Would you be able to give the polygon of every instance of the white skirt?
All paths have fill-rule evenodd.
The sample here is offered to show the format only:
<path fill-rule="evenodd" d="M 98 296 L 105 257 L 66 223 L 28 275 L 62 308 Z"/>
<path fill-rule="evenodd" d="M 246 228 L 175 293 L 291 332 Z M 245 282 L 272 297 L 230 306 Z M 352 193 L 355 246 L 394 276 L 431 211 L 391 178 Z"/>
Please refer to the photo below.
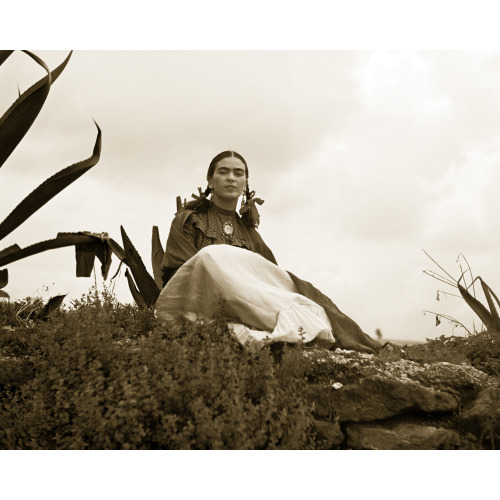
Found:
<path fill-rule="evenodd" d="M 258 348 L 265 343 L 281 341 L 292 342 L 309 342 L 315 339 L 331 342 L 335 341 L 330 322 L 323 308 L 307 298 L 299 294 L 288 273 L 258 254 L 241 248 L 228 245 L 211 245 L 201 250 L 180 267 L 161 292 L 157 301 L 155 313 L 160 320 L 169 321 L 181 315 L 190 319 L 211 319 L 222 300 L 225 315 L 236 320 L 228 325 L 242 344 Z"/>

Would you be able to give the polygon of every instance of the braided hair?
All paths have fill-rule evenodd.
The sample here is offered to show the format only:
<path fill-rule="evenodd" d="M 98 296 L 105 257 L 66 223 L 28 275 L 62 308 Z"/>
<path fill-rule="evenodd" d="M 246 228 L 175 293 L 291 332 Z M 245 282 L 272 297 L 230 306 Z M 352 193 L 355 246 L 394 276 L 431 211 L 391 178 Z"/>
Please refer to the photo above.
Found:
<path fill-rule="evenodd" d="M 257 199 L 252 204 L 252 209 L 250 206 L 249 201 L 253 199 L 256 191 L 251 191 L 247 181 L 242 200 L 242 205 L 240 212 L 243 222 L 250 227 L 257 227 L 259 223 L 259 215 L 254 203 L 262 204 L 263 200 Z M 244 164 L 246 177 L 248 180 L 249 174 L 248 167 L 245 159 L 237 152 L 228 150 L 220 153 L 213 158 L 209 165 L 207 173 L 207 181 L 214 175 L 216 166 L 218 162 L 225 158 L 234 157 L 238 159 Z M 184 208 L 203 210 L 207 209 L 210 203 L 208 197 L 213 191 L 208 185 L 203 193 L 199 187 L 199 196 L 193 195 L 195 199 L 189 202 L 184 202 Z"/>
<path fill-rule="evenodd" d="M 218 162 L 225 158 L 234 157 L 240 160 L 244 164 L 246 177 L 248 180 L 249 174 L 248 167 L 246 161 L 243 156 L 238 153 L 234 151 L 229 150 L 220 153 L 213 158 L 210 163 L 207 173 L 207 180 L 214 175 L 215 169 Z M 255 192 L 250 192 L 247 182 L 244 194 L 244 198 L 247 200 L 251 199 Z M 207 197 L 211 194 L 212 190 L 208 185 L 204 192 Z"/>

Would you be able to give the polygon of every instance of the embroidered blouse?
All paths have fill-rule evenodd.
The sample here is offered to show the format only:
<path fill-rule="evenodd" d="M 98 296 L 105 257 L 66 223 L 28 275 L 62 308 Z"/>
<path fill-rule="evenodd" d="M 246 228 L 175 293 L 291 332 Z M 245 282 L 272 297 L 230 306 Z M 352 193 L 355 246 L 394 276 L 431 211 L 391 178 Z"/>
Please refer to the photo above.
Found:
<path fill-rule="evenodd" d="M 247 235 L 240 217 L 235 211 L 221 208 L 212 202 L 206 212 L 195 212 L 190 215 L 183 227 L 183 235 L 199 250 L 209 245 L 216 244 L 227 244 L 244 248 L 250 250 L 251 248 L 247 239 Z"/>

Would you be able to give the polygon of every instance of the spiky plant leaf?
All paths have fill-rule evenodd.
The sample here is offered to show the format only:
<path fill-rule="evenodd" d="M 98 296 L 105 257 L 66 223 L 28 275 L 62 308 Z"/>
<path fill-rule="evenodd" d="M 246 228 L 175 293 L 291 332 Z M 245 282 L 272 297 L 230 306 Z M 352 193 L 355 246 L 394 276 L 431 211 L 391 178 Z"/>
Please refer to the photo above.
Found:
<path fill-rule="evenodd" d="M 14 244 L 0 251 L 0 258 L 2 258 L 7 255 L 16 251 L 20 250 L 20 249 L 19 245 L 15 244 Z"/>
<path fill-rule="evenodd" d="M 152 235 L 152 260 L 153 274 L 155 282 L 160 290 L 163 288 L 163 281 L 162 276 L 161 263 L 163 258 L 164 252 L 159 235 L 158 226 L 153 226 Z"/>
<path fill-rule="evenodd" d="M 0 289 L 5 287 L 8 283 L 8 270 L 6 269 L 2 270 L 0 270 Z"/>
<path fill-rule="evenodd" d="M 101 261 L 101 273 L 104 279 L 106 279 L 112 262 L 112 252 L 108 243 L 110 238 L 107 233 L 94 233 L 88 231 L 84 231 L 77 233 L 58 233 L 57 238 L 75 235 L 84 235 L 94 237 L 92 242 L 75 243 L 76 265 L 76 277 L 90 277 L 94 266 L 96 256 Z"/>
<path fill-rule="evenodd" d="M 492 294 L 494 294 L 490 287 L 479 277 L 485 296 L 487 300 L 490 311 L 495 324 L 495 329 L 500 332 L 500 318 L 497 310 L 493 301 Z M 498 298 L 497 301 L 498 303 Z"/>
<path fill-rule="evenodd" d="M 496 328 L 494 319 L 491 314 L 482 303 L 471 295 L 462 285 L 458 284 L 458 288 L 460 293 L 466 302 L 471 308 L 479 317 L 489 331 L 495 331 Z"/>
<path fill-rule="evenodd" d="M 9 234 L 26 220 L 46 203 L 73 182 L 95 165 L 99 161 L 101 149 L 101 130 L 95 122 L 98 132 L 92 156 L 87 159 L 65 168 L 54 175 L 45 181 L 33 191 L 10 213 L 0 225 L 0 240 Z"/>
<path fill-rule="evenodd" d="M 29 256 L 37 254 L 48 250 L 81 244 L 91 243 L 95 241 L 95 237 L 87 235 L 75 233 L 61 233 L 61 235 L 53 239 L 42 241 L 0 257 L 0 267 L 11 263 Z"/>
<path fill-rule="evenodd" d="M 120 226 L 123 243 L 126 256 L 126 263 L 128 266 L 137 285 L 139 291 L 147 306 L 152 307 L 155 303 L 158 297 L 160 290 L 155 281 L 147 271 L 142 260 L 122 226 Z"/>
<path fill-rule="evenodd" d="M 33 311 L 30 316 L 30 319 L 46 319 L 55 311 L 59 308 L 67 294 L 63 295 L 58 295 L 50 298 L 43 308 L 39 311 Z"/>
<path fill-rule="evenodd" d="M 5 291 L 1 290 L 0 291 L 0 298 L 10 298 L 9 293 L 8 295 Z"/>
<path fill-rule="evenodd" d="M 146 308 L 147 306 L 146 302 L 137 288 L 133 279 L 127 268 L 125 272 L 125 273 L 131 293 L 137 305 L 140 307 Z"/>
<path fill-rule="evenodd" d="M 0 65 L 2 65 L 5 60 L 15 51 L 11 50 L 0 50 Z"/>
<path fill-rule="evenodd" d="M 0 167 L 3 165 L 25 135 L 35 120 L 43 106 L 49 92 L 51 85 L 58 77 L 64 69 L 68 62 L 72 52 L 67 57 L 58 67 L 51 72 L 44 62 L 37 56 L 28 51 L 23 51 L 39 64 L 47 71 L 47 75 L 32 86 L 21 95 L 4 114 L 0 119 Z"/>
<path fill-rule="evenodd" d="M 114 240 L 111 237 L 108 241 L 108 243 L 111 249 L 119 259 L 119 260 L 124 262 L 126 258 L 125 250 Z"/>

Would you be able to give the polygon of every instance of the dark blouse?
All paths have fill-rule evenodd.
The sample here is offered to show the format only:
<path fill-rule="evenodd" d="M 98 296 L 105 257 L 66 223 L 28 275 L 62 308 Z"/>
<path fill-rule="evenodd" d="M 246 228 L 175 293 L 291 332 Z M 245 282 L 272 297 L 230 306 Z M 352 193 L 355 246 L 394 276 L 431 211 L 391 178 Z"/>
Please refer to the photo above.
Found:
<path fill-rule="evenodd" d="M 212 202 L 206 212 L 193 212 L 186 221 L 183 227 L 183 235 L 199 250 L 207 246 L 215 244 L 227 244 L 244 248 L 250 250 L 250 244 L 247 240 L 247 233 L 244 228 L 240 217 L 235 211 L 223 209 Z"/>

